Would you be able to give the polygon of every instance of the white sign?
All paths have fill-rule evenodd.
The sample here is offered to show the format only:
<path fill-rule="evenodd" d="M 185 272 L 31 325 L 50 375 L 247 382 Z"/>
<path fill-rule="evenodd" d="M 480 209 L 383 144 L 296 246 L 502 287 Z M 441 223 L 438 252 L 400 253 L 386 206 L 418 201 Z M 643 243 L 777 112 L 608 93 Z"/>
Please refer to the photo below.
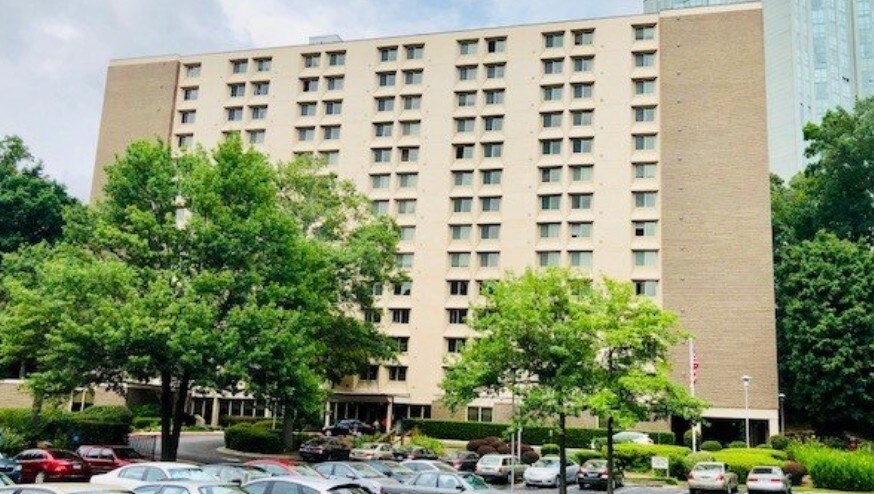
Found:
<path fill-rule="evenodd" d="M 653 470 L 669 470 L 669 461 L 668 457 L 653 456 L 651 459 L 651 465 Z"/>

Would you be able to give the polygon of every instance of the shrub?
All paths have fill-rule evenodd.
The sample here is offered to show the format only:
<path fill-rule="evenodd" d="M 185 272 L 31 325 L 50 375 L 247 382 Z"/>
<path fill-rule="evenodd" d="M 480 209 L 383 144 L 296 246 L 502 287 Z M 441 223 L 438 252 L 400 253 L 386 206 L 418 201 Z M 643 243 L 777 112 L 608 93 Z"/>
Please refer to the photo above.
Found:
<path fill-rule="evenodd" d="M 27 447 L 27 441 L 23 435 L 9 428 L 0 428 L 0 453 L 3 453 L 11 457 Z"/>
<path fill-rule="evenodd" d="M 502 454 L 509 454 L 511 453 L 511 449 L 509 445 L 507 444 L 501 444 L 496 447 L 495 448 L 497 453 Z"/>
<path fill-rule="evenodd" d="M 132 411 L 125 406 L 92 406 L 80 412 L 73 413 L 74 420 L 80 420 L 94 422 L 104 422 L 120 424 L 131 424 L 133 417 Z"/>
<path fill-rule="evenodd" d="M 548 443 L 541 446 L 540 450 L 540 454 L 544 456 L 549 455 L 557 455 L 560 451 L 560 447 L 556 444 Z"/>
<path fill-rule="evenodd" d="M 786 461 L 782 466 L 783 471 L 787 474 L 790 474 L 790 480 L 793 486 L 797 486 L 801 485 L 804 476 L 807 475 L 807 471 L 805 467 L 801 464 L 797 462 L 793 461 Z"/>
<path fill-rule="evenodd" d="M 572 456 L 577 463 L 582 464 L 591 459 L 600 459 L 605 457 L 600 451 L 592 450 L 585 449 L 574 452 Z"/>
<path fill-rule="evenodd" d="M 483 440 L 485 444 L 489 444 L 490 445 L 501 441 L 499 437 L 495 436 L 488 436 L 481 439 Z"/>
<path fill-rule="evenodd" d="M 256 423 L 265 421 L 263 417 L 239 416 L 221 416 L 219 420 L 219 424 L 223 427 L 227 427 L 239 424 L 244 423 L 252 425 Z"/>
<path fill-rule="evenodd" d="M 721 444 L 718 441 L 712 440 L 702 442 L 700 448 L 702 451 L 713 452 L 719 451 L 723 449 Z"/>
<path fill-rule="evenodd" d="M 785 458 L 785 454 L 776 450 L 747 448 L 731 448 L 713 453 L 716 461 L 724 462 L 729 470 L 737 474 L 739 480 L 743 482 L 746 478 L 750 469 L 756 466 L 781 466 Z"/>
<path fill-rule="evenodd" d="M 614 457 L 623 469 L 636 472 L 649 472 L 651 469 L 651 458 L 654 456 L 664 456 L 669 458 L 670 475 L 679 478 L 684 478 L 685 476 L 683 461 L 687 455 L 692 451 L 688 448 L 682 446 L 627 444 L 618 444 L 614 446 Z"/>
<path fill-rule="evenodd" d="M 131 428 L 130 423 L 115 423 L 77 419 L 72 422 L 69 430 L 67 433 L 67 444 L 69 448 L 74 448 L 84 444 L 127 444 L 127 438 Z"/>
<path fill-rule="evenodd" d="M 253 426 L 262 428 L 267 429 L 274 429 L 274 422 L 272 419 L 268 420 L 263 420 L 263 419 L 253 423 Z M 275 423 L 277 429 L 281 427 L 282 423 L 282 420 L 277 420 Z"/>
<path fill-rule="evenodd" d="M 134 417 L 132 421 L 133 428 L 137 430 L 152 429 L 160 427 L 160 423 L 161 421 L 160 417 L 152 416 L 148 417 L 145 416 L 141 417 Z"/>
<path fill-rule="evenodd" d="M 805 466 L 815 486 L 821 488 L 851 491 L 874 491 L 874 453 L 863 451 L 843 451 L 824 447 L 820 445 L 790 446 L 797 461 Z"/>
<path fill-rule="evenodd" d="M 261 428 L 255 427 L 251 424 L 238 424 L 227 428 L 225 431 L 225 445 L 230 449 L 246 452 L 265 453 L 280 453 L 283 449 L 283 443 L 280 435 L 272 431 Z"/>
<path fill-rule="evenodd" d="M 466 448 L 468 451 L 472 451 L 475 452 L 480 447 L 487 444 L 483 439 L 476 439 L 468 442 Z"/>
<path fill-rule="evenodd" d="M 420 447 L 426 448 L 438 455 L 442 455 L 444 452 L 444 448 L 442 442 L 435 438 L 430 437 L 421 433 L 411 435 L 411 444 Z"/>
<path fill-rule="evenodd" d="M 683 463 L 684 469 L 686 473 L 690 472 L 696 463 L 701 462 L 714 461 L 714 454 L 706 451 L 701 452 L 691 453 L 684 458 Z"/>
<path fill-rule="evenodd" d="M 534 450 L 530 450 L 522 453 L 521 458 L 522 463 L 529 465 L 534 463 L 540 459 L 540 457 Z"/>
<path fill-rule="evenodd" d="M 780 450 L 785 450 L 789 447 L 790 442 L 788 438 L 782 435 L 774 435 L 769 439 L 769 443 L 773 449 Z"/>
<path fill-rule="evenodd" d="M 497 452 L 495 448 L 489 445 L 481 445 L 476 451 L 477 455 L 483 456 L 487 454 L 492 454 Z"/>
<path fill-rule="evenodd" d="M 743 449 L 747 448 L 746 442 L 744 441 L 733 441 L 728 444 L 728 448 L 731 449 Z"/>
<path fill-rule="evenodd" d="M 523 453 L 527 451 L 534 451 L 534 450 L 530 445 L 523 443 L 520 445 L 520 449 L 522 453 Z"/>
<path fill-rule="evenodd" d="M 134 407 L 132 410 L 134 417 L 156 417 L 161 415 L 160 405 L 156 403 L 147 403 Z"/>
<path fill-rule="evenodd" d="M 691 448 L 692 444 L 692 435 L 693 431 L 690 429 L 686 431 L 685 431 L 683 435 L 683 445 L 684 445 Z M 697 433 L 697 444 L 701 444 L 701 435 Z"/>

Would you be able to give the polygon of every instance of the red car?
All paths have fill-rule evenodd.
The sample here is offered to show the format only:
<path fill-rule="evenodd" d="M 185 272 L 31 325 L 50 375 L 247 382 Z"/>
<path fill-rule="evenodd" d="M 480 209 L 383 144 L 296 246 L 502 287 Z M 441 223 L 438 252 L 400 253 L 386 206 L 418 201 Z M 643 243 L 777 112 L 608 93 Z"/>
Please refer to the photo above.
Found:
<path fill-rule="evenodd" d="M 52 449 L 29 449 L 20 453 L 14 458 L 21 466 L 21 483 L 41 483 L 51 481 L 87 481 L 91 476 L 90 468 L 82 458 L 71 451 Z"/>
<path fill-rule="evenodd" d="M 244 465 L 258 467 L 270 474 L 272 476 L 284 476 L 288 475 L 302 477 L 323 478 L 321 474 L 307 464 L 284 458 L 267 458 L 263 459 L 252 460 L 244 463 Z"/>
<path fill-rule="evenodd" d="M 120 467 L 146 460 L 137 451 L 128 446 L 106 446 L 86 445 L 78 448 L 76 453 L 82 457 L 91 470 L 91 474 L 103 474 Z"/>

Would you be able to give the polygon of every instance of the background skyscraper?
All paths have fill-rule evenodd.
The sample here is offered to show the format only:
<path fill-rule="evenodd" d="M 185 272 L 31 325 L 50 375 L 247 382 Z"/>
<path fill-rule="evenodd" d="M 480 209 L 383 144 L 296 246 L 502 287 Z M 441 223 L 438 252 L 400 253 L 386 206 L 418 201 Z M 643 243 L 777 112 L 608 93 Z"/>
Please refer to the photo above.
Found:
<path fill-rule="evenodd" d="M 857 98 L 863 98 L 874 94 L 874 0 L 762 0 L 765 23 L 765 36 L 770 166 L 772 171 L 786 178 L 802 170 L 806 161 L 803 155 L 805 146 L 801 129 L 808 122 L 819 122 L 829 109 L 838 107 L 851 108 Z M 649 12 L 735 3 L 746 3 L 751 0 L 644 0 L 644 11 Z"/>

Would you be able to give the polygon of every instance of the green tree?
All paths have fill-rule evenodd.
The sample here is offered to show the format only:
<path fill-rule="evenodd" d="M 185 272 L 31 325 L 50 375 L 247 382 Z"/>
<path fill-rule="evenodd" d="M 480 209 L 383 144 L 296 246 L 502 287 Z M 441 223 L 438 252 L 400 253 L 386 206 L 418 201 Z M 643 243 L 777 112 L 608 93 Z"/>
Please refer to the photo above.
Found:
<path fill-rule="evenodd" d="M 799 419 L 811 422 L 822 432 L 839 433 L 846 429 L 863 431 L 874 429 L 874 417 L 870 412 L 874 407 L 874 366 L 871 357 L 874 353 L 874 252 L 868 243 L 843 240 L 830 233 L 821 233 L 813 239 L 785 248 L 776 267 L 778 314 L 778 342 L 781 385 L 788 397 L 787 406 Z"/>
<path fill-rule="evenodd" d="M 44 175 L 41 162 L 33 157 L 21 139 L 16 136 L 5 136 L 0 141 L 0 221 L 0 254 L 16 251 L 20 247 L 45 241 L 53 241 L 61 235 L 63 226 L 63 211 L 65 207 L 77 203 L 67 193 L 62 185 Z"/>
<path fill-rule="evenodd" d="M 853 112 L 840 108 L 828 111 L 820 124 L 809 123 L 804 129 L 804 137 L 808 144 L 806 155 L 814 160 L 804 172 L 810 179 L 811 194 L 804 205 L 812 210 L 814 221 L 813 235 L 820 230 L 831 232 L 841 238 L 852 240 L 864 239 L 870 243 L 874 243 L 874 96 L 857 101 Z"/>
<path fill-rule="evenodd" d="M 495 284 L 482 305 L 474 307 L 470 325 L 479 334 L 450 368 L 442 384 L 448 406 L 454 410 L 479 396 L 512 391 L 520 400 L 519 422 L 548 420 L 558 422 L 561 461 L 560 490 L 566 492 L 564 464 L 566 457 L 566 417 L 588 412 L 623 426 L 673 413 L 695 419 L 703 407 L 703 403 L 689 396 L 685 389 L 670 380 L 668 354 L 671 347 L 684 341 L 687 336 L 678 326 L 676 316 L 660 309 L 650 300 L 634 296 L 631 285 L 606 279 L 596 283 L 568 269 L 529 270 L 518 277 L 510 276 Z"/>
<path fill-rule="evenodd" d="M 359 369 L 373 359 L 391 356 L 388 340 L 356 317 L 359 311 L 371 308 L 362 288 L 391 279 L 397 234 L 391 222 L 365 217 L 345 235 L 327 239 L 306 233 L 302 219 L 287 208 L 279 192 L 291 197 L 307 194 L 280 178 L 289 164 L 272 165 L 262 153 L 244 149 L 239 139 L 231 139 L 209 154 L 201 150 L 177 156 L 164 143 L 136 142 L 109 169 L 104 201 L 69 215 L 64 248 L 71 251 L 40 266 L 35 292 L 57 308 L 60 322 L 43 326 L 48 343 L 41 355 L 47 369 L 32 376 L 32 386 L 59 395 L 80 384 L 107 383 L 118 387 L 130 380 L 158 380 L 161 389 L 162 459 L 175 459 L 186 397 L 191 386 L 210 386 L 251 392 L 278 400 L 288 418 L 310 415 L 321 405 L 320 385 L 340 370 Z M 369 341 L 359 348 L 333 344 L 340 341 Z"/>

